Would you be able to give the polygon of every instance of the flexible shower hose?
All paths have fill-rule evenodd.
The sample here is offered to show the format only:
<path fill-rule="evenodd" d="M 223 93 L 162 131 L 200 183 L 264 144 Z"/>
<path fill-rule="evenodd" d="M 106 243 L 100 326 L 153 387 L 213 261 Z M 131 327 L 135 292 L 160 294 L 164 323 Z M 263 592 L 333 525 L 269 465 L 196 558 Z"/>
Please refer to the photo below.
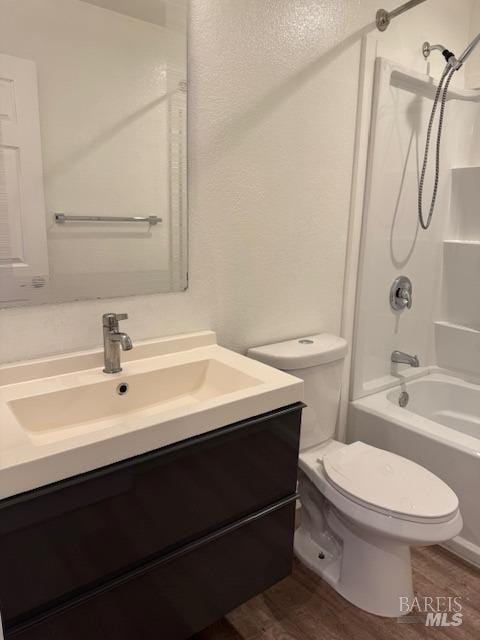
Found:
<path fill-rule="evenodd" d="M 427 131 L 424 159 L 419 183 L 418 194 L 418 218 L 422 229 L 427 230 L 430 226 L 434 212 L 438 189 L 440 168 L 440 151 L 444 117 L 449 85 L 456 70 L 449 65 L 447 65 L 441 77 L 436 92 Z M 435 172 L 434 184 L 431 202 L 426 222 L 423 213 L 423 193 L 425 177 L 428 164 L 429 150 L 433 126 L 436 112 L 439 101 L 441 102 L 436 145 Z"/>

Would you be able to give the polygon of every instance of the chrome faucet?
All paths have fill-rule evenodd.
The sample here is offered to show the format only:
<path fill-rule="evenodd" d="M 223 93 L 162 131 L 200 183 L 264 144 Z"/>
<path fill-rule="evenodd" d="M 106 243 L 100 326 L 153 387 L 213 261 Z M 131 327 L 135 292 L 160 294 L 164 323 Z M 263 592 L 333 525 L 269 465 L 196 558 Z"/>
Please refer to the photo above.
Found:
<path fill-rule="evenodd" d="M 119 321 L 128 319 L 128 314 L 123 314 L 108 313 L 103 315 L 102 321 L 103 325 L 104 351 L 104 372 L 110 374 L 121 372 L 122 370 L 120 363 L 120 347 L 125 351 L 131 350 L 133 346 L 131 338 L 125 333 L 119 332 Z"/>
<path fill-rule="evenodd" d="M 417 356 L 413 356 L 400 351 L 394 350 L 391 355 L 391 363 L 407 364 L 415 368 L 417 368 L 421 365 Z"/>

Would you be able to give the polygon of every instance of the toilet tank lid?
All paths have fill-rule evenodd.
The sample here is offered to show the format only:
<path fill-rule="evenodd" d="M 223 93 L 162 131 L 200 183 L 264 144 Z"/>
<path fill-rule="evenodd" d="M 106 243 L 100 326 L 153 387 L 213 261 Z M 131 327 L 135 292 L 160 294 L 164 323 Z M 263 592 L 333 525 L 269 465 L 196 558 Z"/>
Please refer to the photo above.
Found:
<path fill-rule="evenodd" d="M 330 363 L 343 359 L 347 352 L 347 342 L 343 338 L 326 333 L 304 337 L 287 341 L 248 349 L 247 355 L 252 358 L 282 370 L 297 370 Z"/>

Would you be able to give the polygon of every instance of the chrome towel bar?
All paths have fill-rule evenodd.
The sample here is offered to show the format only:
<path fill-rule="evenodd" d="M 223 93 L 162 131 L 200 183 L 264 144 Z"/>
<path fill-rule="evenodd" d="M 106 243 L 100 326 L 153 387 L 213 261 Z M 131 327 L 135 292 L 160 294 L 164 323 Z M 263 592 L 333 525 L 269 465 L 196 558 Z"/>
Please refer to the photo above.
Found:
<path fill-rule="evenodd" d="M 162 222 L 162 218 L 155 216 L 129 216 L 125 217 L 119 216 L 93 216 L 69 215 L 62 213 L 55 213 L 54 215 L 56 223 L 61 224 L 72 221 L 73 222 L 124 222 L 147 223 L 150 225 L 155 225 Z"/>

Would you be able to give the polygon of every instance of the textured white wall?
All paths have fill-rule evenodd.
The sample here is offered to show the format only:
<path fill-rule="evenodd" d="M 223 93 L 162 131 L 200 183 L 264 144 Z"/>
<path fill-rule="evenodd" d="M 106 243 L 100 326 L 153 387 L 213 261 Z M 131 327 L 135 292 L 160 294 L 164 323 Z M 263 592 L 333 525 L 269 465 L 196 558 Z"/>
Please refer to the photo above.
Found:
<path fill-rule="evenodd" d="M 100 342 L 99 314 L 110 309 L 130 312 L 128 330 L 134 339 L 210 327 L 218 331 L 221 343 L 236 349 L 318 331 L 338 332 L 340 328 L 358 86 L 361 35 L 372 30 L 377 0 L 191 0 L 190 87 L 190 287 L 187 293 L 7 310 L 0 312 L 0 360 L 4 361 L 93 346 Z M 417 64 L 421 42 L 427 38 L 446 42 L 458 20 L 464 25 L 471 7 L 471 1 L 432 0 L 398 20 L 381 38 L 383 54 L 408 64 Z M 398 0 L 384 1 L 386 9 L 397 6 Z"/>

